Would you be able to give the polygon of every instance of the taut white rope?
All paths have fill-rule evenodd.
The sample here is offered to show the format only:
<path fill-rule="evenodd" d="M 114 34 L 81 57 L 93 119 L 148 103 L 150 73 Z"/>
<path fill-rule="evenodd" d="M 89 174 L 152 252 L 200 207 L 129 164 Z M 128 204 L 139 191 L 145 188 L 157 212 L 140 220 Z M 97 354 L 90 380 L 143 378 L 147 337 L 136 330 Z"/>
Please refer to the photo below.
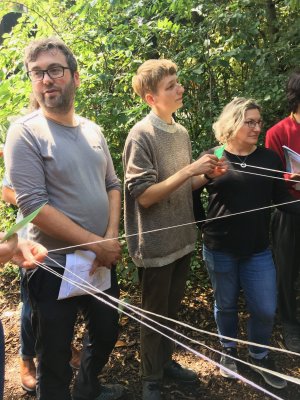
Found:
<path fill-rule="evenodd" d="M 138 307 L 129 305 L 122 301 L 117 300 L 117 303 L 122 306 L 135 313 L 144 319 L 147 319 L 153 323 L 178 335 L 184 338 L 218 353 L 221 354 L 221 352 L 210 347 L 200 342 L 191 339 L 184 335 L 169 328 L 146 316 L 145 313 L 151 314 L 178 324 L 182 324 L 178 321 L 174 320 L 152 313 L 141 310 L 142 312 L 137 311 Z M 224 216 L 217 217 L 189 223 L 176 225 L 143 232 L 143 234 L 152 233 L 168 229 L 172 229 L 201 222 L 209 221 L 222 218 L 254 212 L 300 201 L 300 199 L 291 201 L 244 211 Z M 152 326 L 124 311 L 121 311 L 125 314 L 154 330 L 195 354 L 204 359 L 226 370 L 226 369 L 216 362 L 205 356 L 195 351 L 177 340 L 170 337 Z M 56 275 L 68 281 L 94 297 L 115 308 L 119 308 L 118 307 L 89 292 L 88 288 L 92 288 L 86 281 L 85 284 L 79 284 L 71 279 L 63 277 L 59 274 Z M 79 247 L 108 240 L 122 239 L 128 237 L 136 236 L 137 234 L 126 235 L 128 236 L 123 235 L 119 237 L 111 239 L 103 239 L 98 241 L 81 244 L 48 251 L 51 252 Z M 300 384 L 300 380 L 296 378 L 291 377 L 272 371 L 267 370 L 259 367 L 257 369 L 263 370 L 295 383 Z M 243 377 L 237 374 L 238 377 L 252 386 L 259 389 L 275 398 L 279 398 Z M 255 173 L 246 171 L 241 171 L 233 170 L 239 172 L 277 179 L 284 179 L 284 178 Z M 185 327 L 195 330 L 221 337 L 223 336 L 194 328 L 184 324 Z M 272 347 L 269 347 L 273 350 L 282 351 L 296 355 L 300 355 L 297 353 L 289 352 L 285 350 Z M 47 270 L 51 273 L 56 273 L 50 268 L 41 264 L 40 265 L 41 267 Z M 247 165 L 247 167 L 265 169 L 263 167 L 258 167 Z M 238 359 L 238 361 L 251 366 L 251 364 Z M 265 168 L 270 171 L 283 173 L 283 171 L 272 170 Z M 116 302 L 116 299 L 109 296 L 107 297 Z M 268 347 L 252 343 L 250 343 L 257 346 Z M 226 371 L 234 375 L 231 370 Z M 240 342 L 249 344 L 249 342 L 243 341 Z M 104 295 L 108 295 L 106 293 L 100 292 Z M 233 163 L 237 165 L 241 163 Z M 289 181 L 294 182 L 294 179 Z M 240 340 L 232 339 L 238 341 Z"/>
<path fill-rule="evenodd" d="M 271 208 L 275 208 L 284 205 L 300 202 L 300 199 L 296 199 L 290 201 L 271 205 L 243 211 L 226 215 L 214 217 L 196 221 L 160 228 L 146 231 L 142 232 L 142 234 L 148 234 L 166 230 L 173 229 L 185 226 L 192 225 L 199 223 L 217 220 L 220 219 L 254 212 L 264 210 Z M 133 233 L 135 234 L 125 235 L 125 234 L 118 237 L 112 238 L 104 238 L 100 240 L 74 245 L 64 247 L 50 250 L 49 249 L 48 253 L 58 252 L 59 251 L 71 249 L 98 243 L 104 242 L 110 240 L 120 240 L 126 238 L 133 237 L 138 235 L 141 233 Z"/>
<path fill-rule="evenodd" d="M 286 180 L 282 177 L 279 177 L 273 176 L 262 174 L 252 172 L 243 170 L 237 170 L 232 168 L 228 168 L 229 171 L 232 171 L 240 173 L 248 174 L 253 175 L 260 176 L 273 179 L 282 180 Z M 290 179 L 289 182 L 295 182 L 299 183 L 299 181 Z M 237 164 L 241 165 L 240 163 Z M 249 165 L 246 166 L 249 167 Z"/>
<path fill-rule="evenodd" d="M 247 167 L 249 167 L 262 170 L 273 172 L 277 172 L 277 173 L 293 175 L 295 173 L 291 172 L 285 171 L 280 170 L 272 169 L 265 167 L 258 166 L 247 164 Z M 228 163 L 233 164 L 240 165 L 241 167 L 241 163 L 228 161 Z M 297 180 L 290 180 L 293 182 L 300 182 Z M 283 179 L 285 179 L 284 177 Z M 289 179 L 288 181 L 290 181 Z"/>
<path fill-rule="evenodd" d="M 169 336 L 165 333 L 148 324 L 123 310 L 122 313 L 126 315 L 140 323 L 146 326 L 172 341 L 197 356 L 201 358 L 226 371 L 232 375 L 253 387 L 274 398 L 278 400 L 284 400 L 260 386 L 251 381 L 239 374 L 232 371 L 206 356 L 200 353 L 181 342 L 176 339 Z M 112 307 L 113 308 L 118 310 L 118 306 L 114 305 L 102 298 L 92 293 L 89 293 L 86 289 L 82 287 L 76 282 L 64 277 L 52 270 L 52 269 L 41 263 L 35 263 L 49 272 L 62 278 L 80 288 L 88 294 L 96 298 L 102 302 Z M 114 301 L 119 301 L 114 298 L 113 297 Z"/>
<path fill-rule="evenodd" d="M 135 313 L 141 317 L 151 322 L 156 324 L 162 328 L 168 330 L 172 333 L 182 337 L 194 343 L 207 348 L 219 354 L 222 354 L 222 352 L 212 348 L 199 341 L 192 339 L 181 333 L 176 331 L 169 327 L 161 324 L 157 321 L 150 318 L 145 315 L 145 313 L 155 316 L 179 325 L 184 326 L 193 330 L 204 333 L 211 334 L 211 333 L 207 331 L 199 330 L 187 324 L 184 324 L 179 321 L 141 309 L 141 308 L 131 305 L 121 300 L 115 298 L 111 296 L 104 292 L 99 292 L 110 300 L 126 308 Z M 53 261 L 61 268 L 66 270 L 76 277 L 82 281 L 86 283 L 86 286 L 84 283 L 83 285 L 69 278 L 64 277 L 67 281 L 82 289 L 88 287 L 92 289 L 96 289 L 94 287 L 83 279 L 73 272 L 62 266 L 57 262 L 55 260 L 51 259 Z M 293 383 L 300 384 L 300 380 L 296 378 L 260 367 L 256 367 L 258 369 L 269 372 L 274 375 L 287 380 Z M 240 342 L 270 349 L 277 351 L 281 351 L 298 355 L 300 354 L 287 351 L 283 349 L 278 349 L 274 347 L 266 346 L 259 344 L 251 342 L 243 341 L 232 338 L 227 338 L 239 342 Z M 251 364 L 245 361 L 230 356 L 228 357 L 239 361 L 242 363 L 251 367 Z M 54 275 L 61 277 L 61 275 L 55 271 L 52 271 L 50 267 L 45 266 L 47 270 L 54 273 Z M 84 289 L 85 292 L 92 295 L 93 293 L 89 292 L 88 290 Z M 216 336 L 223 337 L 225 336 L 214 334 Z M 98 298 L 96 295 L 94 297 Z"/>

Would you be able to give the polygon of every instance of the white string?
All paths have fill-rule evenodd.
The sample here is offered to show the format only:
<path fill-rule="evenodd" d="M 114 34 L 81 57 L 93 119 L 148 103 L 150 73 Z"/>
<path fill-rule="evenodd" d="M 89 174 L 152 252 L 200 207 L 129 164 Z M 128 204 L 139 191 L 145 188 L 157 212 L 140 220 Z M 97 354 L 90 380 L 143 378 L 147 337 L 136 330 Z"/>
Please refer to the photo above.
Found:
<path fill-rule="evenodd" d="M 283 174 L 287 174 L 291 175 L 295 173 L 293 172 L 284 171 L 280 170 L 272 169 L 266 167 L 256 166 L 255 165 L 251 165 L 247 163 L 245 169 L 246 167 L 250 167 L 252 168 L 264 170 L 268 171 L 275 172 Z M 228 163 L 235 164 L 241 166 L 243 163 L 228 161 Z M 300 182 L 297 180 L 290 180 L 293 182 Z M 285 178 L 282 179 L 286 180 Z M 290 181 L 289 179 L 288 181 Z"/>
<path fill-rule="evenodd" d="M 300 356 L 300 353 L 295 352 L 284 349 L 278 348 L 271 346 L 264 345 L 257 343 L 243 340 L 226 336 L 216 333 L 211 332 L 197 328 L 183 322 L 143 309 L 133 305 L 129 306 L 143 313 L 141 314 L 146 317 L 144 314 L 148 314 L 156 317 L 161 318 L 169 322 L 180 325 L 183 327 L 190 329 L 199 333 L 203 333 L 212 336 L 225 339 L 230 341 L 234 341 L 238 343 L 264 348 L 271 350 L 289 354 L 289 355 Z M 83 282 L 83 284 L 77 283 L 81 285 L 86 288 L 89 288 L 95 291 L 99 291 L 98 289 L 78 275 L 75 272 L 70 270 L 59 263 L 54 259 L 48 256 L 47 256 L 50 260 L 56 264 L 61 268 L 65 270 Z M 126 306 L 129 304 L 119 299 L 119 304 Z M 112 300 L 115 299 L 104 292 L 100 292 L 104 295 Z"/>
<path fill-rule="evenodd" d="M 155 232 L 167 229 L 170 229 L 178 227 L 197 223 L 198 222 L 203 222 L 226 217 L 231 216 L 253 212 L 265 209 L 279 206 L 295 202 L 300 201 L 300 200 L 296 200 L 269 206 L 259 208 L 251 210 L 248 210 L 233 214 L 224 216 L 217 217 L 200 221 L 183 224 L 178 225 L 169 227 L 162 228 L 144 232 L 142 234 Z M 274 374 L 280 377 L 285 377 L 285 379 L 290 380 L 295 383 L 299 384 L 300 380 L 289 377 L 279 373 L 275 372 Z M 207 346 L 201 343 L 202 342 L 192 341 L 220 354 L 222 353 Z M 137 308 L 134 306 L 129 306 L 125 303 L 120 301 L 119 303 L 128 308 L 132 311 L 135 312 L 133 308 Z M 78 285 L 75 281 L 71 280 L 69 281 L 80 288 L 88 293 L 88 291 L 82 287 L 87 285 Z M 258 174 L 245 171 L 239 171 L 237 172 L 247 173 L 255 175 L 260 175 L 265 177 L 272 178 L 268 175 Z M 148 317 L 143 314 L 139 314 L 144 318 L 148 319 L 153 322 L 158 324 L 158 325 L 168 329 L 168 327 L 165 327 L 157 322 L 152 320 Z M 71 246 L 59 249 L 51 250 L 52 252 L 66 249 L 71 248 L 78 247 L 79 245 L 74 245 L 76 246 Z M 89 244 L 96 243 L 108 240 L 113 240 L 111 239 L 104 239 L 98 241 L 82 244 L 80 246 L 83 246 Z M 136 236 L 138 234 L 132 234 L 127 236 L 123 235 L 113 239 L 118 239 L 126 237 Z M 212 363 L 221 367 L 220 364 L 216 363 L 212 360 L 210 360 Z M 237 360 L 247 365 L 251 365 L 241 360 Z M 157 330 L 147 324 L 145 325 L 155 330 Z M 180 345 L 182 345 L 179 341 L 173 340 Z M 272 348 L 277 351 L 281 351 L 281 349 Z M 278 179 L 283 179 L 285 178 L 273 177 L 273 178 Z M 175 330 L 170 330 L 176 334 L 178 334 Z M 184 335 L 182 336 L 187 339 L 192 340 Z M 164 336 L 168 337 L 161 332 L 157 331 Z M 214 334 L 214 335 L 222 337 L 221 335 Z M 164 318 L 163 316 L 159 316 L 157 317 Z M 176 323 L 179 321 L 172 320 Z M 196 330 L 196 329 L 192 327 L 190 328 Z M 202 356 L 199 352 L 200 358 Z M 54 271 L 50 269 L 52 273 Z M 260 347 L 266 347 L 265 345 Z M 262 369 L 259 366 L 258 369 Z M 262 370 L 266 370 L 263 367 Z M 277 172 L 282 172 L 281 170 Z M 229 358 L 234 358 L 233 356 Z M 58 274 L 60 277 L 62 276 Z M 194 351 L 190 349 L 192 352 Z M 294 354 L 298 355 L 297 353 Z M 142 311 L 145 312 L 145 310 Z M 144 322 L 140 321 L 142 323 Z M 233 372 L 229 371 L 231 373 Z M 235 163 L 238 164 L 240 163 Z M 222 368 L 225 369 L 227 368 Z"/>
<path fill-rule="evenodd" d="M 179 332 L 177 332 L 171 328 L 167 326 L 163 325 L 139 312 L 132 309 L 133 308 L 138 308 L 123 302 L 103 292 L 99 292 L 118 304 L 122 304 L 123 305 L 143 318 L 145 318 L 161 327 L 170 331 L 173 333 L 202 346 L 221 355 L 223 354 L 222 352 L 212 348 L 208 346 L 203 343 L 190 338 Z M 45 265 L 45 269 L 51 273 L 73 284 L 79 288 L 83 289 L 86 293 L 91 295 L 97 299 L 103 301 L 99 297 L 85 289 L 77 282 L 69 278 L 63 277 L 58 273 L 54 271 L 49 267 Z M 255 368 L 268 372 L 281 378 L 289 381 L 293 383 L 300 384 L 300 380 L 296 378 L 257 366 Z M 253 365 L 240 359 L 228 355 L 228 357 L 238 361 L 242 363 L 251 367 Z M 144 324 L 148 327 L 160 333 L 162 333 L 148 324 Z M 122 310 L 122 313 L 131 317 L 133 316 Z M 143 324 L 143 322 L 143 321 L 133 317 L 134 319 Z M 175 340 L 172 337 L 165 336 L 171 340 Z M 224 368 L 220 364 L 216 363 L 217 366 Z M 176 341 L 177 344 L 181 345 L 183 343 Z M 109 301 L 104 303 L 110 305 Z M 241 375 L 237 374 L 238 377 L 242 377 Z M 158 317 L 164 318 L 162 315 Z M 114 308 L 118 309 L 118 307 L 114 307 Z M 144 312 L 146 310 L 140 310 Z"/>
<path fill-rule="evenodd" d="M 160 228 L 146 231 L 139 233 L 135 233 L 127 235 L 124 234 L 120 236 L 113 238 L 105 238 L 95 241 L 74 245 L 49 250 L 48 253 L 56 252 L 89 245 L 104 242 L 110 240 L 118 240 L 122 239 L 136 236 L 141 234 L 145 234 L 154 233 L 170 229 L 178 228 L 199 223 L 207 222 L 239 215 L 250 213 L 258 211 L 265 210 L 270 208 L 274 208 L 298 202 L 300 201 L 300 199 L 298 199 L 285 202 L 271 205 L 243 211 L 226 215 L 219 216 L 191 222 Z"/>
<path fill-rule="evenodd" d="M 118 237 L 112 238 L 103 239 L 96 241 L 79 244 L 55 249 L 49 250 L 49 252 L 55 252 L 79 247 L 80 246 L 85 246 L 102 242 L 110 240 L 118 240 L 122 239 L 136 236 L 140 234 L 144 234 L 153 233 L 169 229 L 177 228 L 195 224 L 229 217 L 258 211 L 270 208 L 275 208 L 280 206 L 289 204 L 300 201 L 300 199 L 297 199 L 286 202 L 253 209 L 216 217 L 211 218 L 198 221 L 195 221 L 183 224 L 180 224 L 172 226 L 145 231 L 140 233 L 136 233 L 128 235 L 122 235 Z M 243 171 L 234 169 L 228 169 L 234 171 L 249 174 L 275 179 L 286 180 L 282 177 L 278 177 L 255 173 L 247 171 Z M 264 167 L 256 167 L 261 169 L 268 170 L 276 172 L 281 172 L 283 171 L 269 169 Z M 295 182 L 300 183 L 296 180 L 289 180 L 289 182 Z M 231 163 L 236 164 L 241 165 L 241 163 Z M 254 168 L 255 166 L 250 166 Z"/>
<path fill-rule="evenodd" d="M 165 320 L 191 329 L 195 331 L 205 333 L 210 335 L 211 333 L 207 331 L 199 330 L 187 324 L 182 323 L 179 321 L 157 314 L 144 310 L 136 306 L 127 303 L 121 300 L 115 298 L 111 296 L 106 293 L 99 290 L 72 271 L 64 267 L 54 260 L 49 257 L 51 261 L 54 261 L 61 268 L 67 271 L 88 285 L 82 284 L 64 276 L 65 280 L 67 280 L 72 283 L 76 286 L 80 288 L 90 287 L 93 290 L 97 291 L 112 301 L 127 308 L 138 315 L 156 324 L 164 329 L 168 329 L 171 333 L 176 334 L 184 338 L 202 346 L 219 354 L 222 355 L 222 352 L 212 348 L 206 345 L 201 342 L 197 341 L 186 336 L 165 325 L 160 324 L 159 322 L 150 318 L 145 315 L 145 313 L 158 317 Z M 298 355 L 300 354 L 269 346 L 266 346 L 256 343 L 238 340 L 235 338 L 228 338 L 228 339 L 243 343 L 274 350 L 279 351 L 285 352 L 291 354 Z M 296 378 L 280 373 L 276 371 L 272 371 L 273 375 L 277 376 L 299 385 L 300 384 L 300 380 Z M 247 362 L 233 357 L 229 355 L 229 357 L 251 367 L 251 364 Z M 51 272 L 53 271 L 50 267 L 46 266 L 47 270 Z M 58 276 L 63 277 L 55 271 L 53 273 Z M 213 335 L 225 338 L 225 336 L 215 334 Z M 258 369 L 269 371 L 261 367 L 258 367 Z M 93 294 L 87 290 L 83 290 L 89 294 Z"/>
<path fill-rule="evenodd" d="M 132 315 L 123 310 L 122 309 L 122 313 L 153 330 L 158 333 L 199 357 L 206 361 L 210 362 L 214 365 L 224 370 L 237 378 L 241 379 L 243 382 L 247 383 L 251 386 L 278 400 L 284 400 L 260 386 L 249 380 L 243 376 L 219 364 L 219 363 L 200 353 L 174 338 L 171 337 L 161 331 Z M 55 275 L 73 284 L 77 287 L 81 289 L 88 294 L 99 300 L 105 304 L 110 306 L 117 310 L 119 308 L 102 298 L 97 296 L 93 293 L 89 293 L 86 289 L 81 287 L 79 284 L 71 279 L 62 276 L 49 267 L 44 264 L 36 262 L 36 264 L 42 268 Z M 118 302 L 119 300 L 115 298 L 112 298 L 113 301 Z M 168 329 L 167 325 L 162 327 L 165 329 Z M 179 332 L 173 331 L 177 334 Z M 102 291 L 101 294 L 105 294 Z M 146 317 L 142 315 L 144 319 Z M 271 370 L 270 373 L 274 373 Z"/>
<path fill-rule="evenodd" d="M 237 170 L 232 168 L 228 168 L 228 170 L 241 173 L 249 174 L 253 175 L 260 176 L 268 178 L 281 180 L 285 180 L 285 178 L 281 177 L 272 176 L 263 174 L 256 173 L 248 171 L 242 170 Z M 299 183 L 299 181 L 298 180 L 294 180 L 290 179 L 289 182 L 295 182 Z M 240 163 L 239 165 L 241 165 Z M 248 164 L 247 166 L 249 166 Z"/>

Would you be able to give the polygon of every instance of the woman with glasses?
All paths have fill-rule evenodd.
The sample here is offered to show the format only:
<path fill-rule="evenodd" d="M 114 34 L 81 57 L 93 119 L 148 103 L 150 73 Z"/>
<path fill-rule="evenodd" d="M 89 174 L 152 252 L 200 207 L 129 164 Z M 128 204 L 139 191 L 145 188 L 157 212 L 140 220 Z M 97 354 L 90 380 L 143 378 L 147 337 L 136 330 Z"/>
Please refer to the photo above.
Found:
<path fill-rule="evenodd" d="M 224 157 L 228 163 L 228 172 L 222 176 L 212 179 L 208 175 L 206 187 L 208 194 L 207 222 L 202 225 L 204 247 L 203 256 L 213 287 L 215 302 L 214 312 L 219 334 L 227 337 L 220 338 L 223 349 L 220 364 L 228 369 L 220 369 L 221 376 L 235 378 L 238 363 L 227 355 L 237 357 L 237 343 L 229 338 L 237 338 L 238 328 L 238 298 L 242 288 L 250 316 L 248 322 L 248 340 L 264 346 L 270 344 L 276 308 L 276 274 L 269 243 L 269 228 L 271 209 L 267 206 L 288 202 L 292 200 L 285 186 L 285 182 L 281 180 L 282 174 L 273 170 L 283 170 L 280 159 L 275 152 L 257 145 L 262 126 L 261 108 L 253 99 L 236 98 L 223 108 L 220 116 L 213 126 L 216 138 L 223 146 L 208 151 Z M 266 382 L 273 387 L 280 389 L 286 387 L 286 381 L 276 376 L 256 368 L 257 366 L 275 370 L 275 365 L 266 348 L 249 345 L 249 361 L 255 370 L 260 373 Z M 300 203 L 293 203 L 279 207 L 289 212 L 300 214 Z"/>

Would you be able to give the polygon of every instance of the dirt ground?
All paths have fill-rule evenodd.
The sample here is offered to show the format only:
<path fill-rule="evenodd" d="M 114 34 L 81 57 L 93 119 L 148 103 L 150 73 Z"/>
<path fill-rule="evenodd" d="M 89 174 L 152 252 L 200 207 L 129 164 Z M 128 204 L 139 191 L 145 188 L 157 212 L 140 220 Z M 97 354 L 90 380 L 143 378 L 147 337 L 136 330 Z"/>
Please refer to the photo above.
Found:
<path fill-rule="evenodd" d="M 270 397 L 240 381 L 223 379 L 220 375 L 217 368 L 188 351 L 177 346 L 175 357 L 181 364 L 198 372 L 199 382 L 193 385 L 182 385 L 169 381 L 164 381 L 164 400 L 229 400 L 270 399 Z M 125 385 L 127 389 L 127 400 L 141 400 L 141 386 L 139 376 L 139 327 L 137 322 L 123 316 L 120 320 L 120 337 L 109 362 L 99 378 L 102 383 L 120 383 Z M 18 356 L 19 340 L 19 317 L 20 309 L 18 281 L 11 282 L 7 274 L 1 280 L 0 316 L 4 326 L 6 341 L 6 364 L 5 393 L 4 400 L 33 400 L 34 396 L 28 396 L 21 388 L 19 378 Z M 215 325 L 212 312 L 212 294 L 209 286 L 199 287 L 194 284 L 189 286 L 180 313 L 179 319 L 193 326 L 208 331 L 215 332 Z M 239 371 L 243 376 L 269 390 L 281 399 L 288 400 L 300 400 L 300 387 L 292 383 L 288 383 L 287 388 L 280 390 L 270 388 L 265 384 L 261 377 L 246 366 L 241 365 Z M 300 378 L 300 358 L 276 352 L 275 359 L 280 371 L 291 376 Z M 177 328 L 190 338 L 201 342 L 215 349 L 220 349 L 217 339 L 187 329 Z M 132 304 L 139 305 L 139 292 L 137 286 L 132 286 L 130 290 L 122 293 L 123 297 L 129 298 Z M 187 345 L 218 362 L 219 355 L 198 345 L 185 341 Z M 282 346 L 282 339 L 279 325 L 276 323 L 272 344 L 276 347 Z M 84 325 L 77 325 L 75 341 L 76 347 L 80 348 L 84 329 Z M 240 314 L 241 324 L 241 338 L 246 339 L 245 333 L 247 314 L 243 310 Z M 239 345 L 239 353 L 241 358 L 246 360 L 247 350 L 244 345 Z"/>

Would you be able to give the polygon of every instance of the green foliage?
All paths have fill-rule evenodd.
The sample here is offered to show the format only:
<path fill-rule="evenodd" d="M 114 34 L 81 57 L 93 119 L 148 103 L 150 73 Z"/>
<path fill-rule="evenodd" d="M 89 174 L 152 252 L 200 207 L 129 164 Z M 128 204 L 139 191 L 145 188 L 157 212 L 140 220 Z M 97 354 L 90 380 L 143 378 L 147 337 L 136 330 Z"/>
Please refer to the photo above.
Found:
<path fill-rule="evenodd" d="M 4 202 L 0 202 L 0 231 L 7 231 L 11 227 L 14 222 L 16 218 L 16 211 L 15 207 L 6 205 Z M 0 176 L 4 176 L 4 170 L 3 159 L 0 158 Z"/>
<path fill-rule="evenodd" d="M 266 126 L 270 125 L 286 113 L 284 98 L 284 86 L 288 73 L 298 65 L 300 49 L 299 42 L 299 1 L 266 1 L 240 0 L 222 1 L 142 0 L 137 2 L 120 0 L 70 1 L 24 0 L 22 16 L 13 30 L 13 35 L 5 34 L 0 53 L 1 76 L 0 99 L 5 106 L 0 111 L 0 134 L 3 139 L 11 116 L 17 114 L 27 106 L 30 89 L 22 65 L 22 55 L 24 47 L 33 36 L 58 35 L 70 46 L 78 57 L 81 77 L 81 86 L 77 98 L 77 110 L 103 126 L 119 172 L 121 173 L 121 153 L 128 130 L 146 112 L 146 108 L 132 95 L 131 78 L 142 61 L 149 58 L 166 57 L 174 59 L 179 65 L 181 79 L 186 89 L 185 106 L 177 118 L 189 129 L 196 154 L 215 143 L 210 127 L 223 105 L 236 95 L 252 96 L 261 102 L 265 110 Z M 17 3 L 4 0 L 0 7 L 0 17 L 15 7 Z"/>
<path fill-rule="evenodd" d="M 2 0 L 0 7 L 0 18 L 12 10 L 22 11 L 22 15 L 11 34 L 5 34 L 0 48 L 0 101 L 2 105 L 0 112 L 0 140 L 4 141 L 10 118 L 26 110 L 31 89 L 21 62 L 24 46 L 35 36 L 58 35 L 69 45 L 77 56 L 80 65 L 81 87 L 78 92 L 76 105 L 77 111 L 101 125 L 108 141 L 118 174 L 122 177 L 121 155 L 125 139 L 129 130 L 135 122 L 145 115 L 147 108 L 132 92 L 131 79 L 140 64 L 146 59 L 162 57 L 173 59 L 179 66 L 180 79 L 185 88 L 185 106 L 177 115 L 177 119 L 189 130 L 195 157 L 203 150 L 215 145 L 211 126 L 223 106 L 235 96 L 254 97 L 263 106 L 266 129 L 287 114 L 284 89 L 288 74 L 299 65 L 300 53 L 300 0 L 213 0 L 141 0 L 137 1 L 121 0 L 24 0 L 20 3 Z M 126 274 L 131 268 L 129 260 L 125 267 Z"/>
<path fill-rule="evenodd" d="M 13 264 L 9 263 L 8 262 L 2 270 L 1 268 L 0 274 L 0 278 L 4 279 L 8 281 L 12 282 L 16 279 L 18 279 L 19 273 L 19 267 Z"/>
<path fill-rule="evenodd" d="M 117 271 L 119 280 L 121 286 L 121 290 L 127 287 L 131 284 L 135 285 L 139 282 L 138 273 L 138 269 L 133 262 L 129 256 L 127 247 L 123 246 L 123 254 L 121 262 L 118 265 Z M 125 241 L 122 243 L 125 245 Z"/>

